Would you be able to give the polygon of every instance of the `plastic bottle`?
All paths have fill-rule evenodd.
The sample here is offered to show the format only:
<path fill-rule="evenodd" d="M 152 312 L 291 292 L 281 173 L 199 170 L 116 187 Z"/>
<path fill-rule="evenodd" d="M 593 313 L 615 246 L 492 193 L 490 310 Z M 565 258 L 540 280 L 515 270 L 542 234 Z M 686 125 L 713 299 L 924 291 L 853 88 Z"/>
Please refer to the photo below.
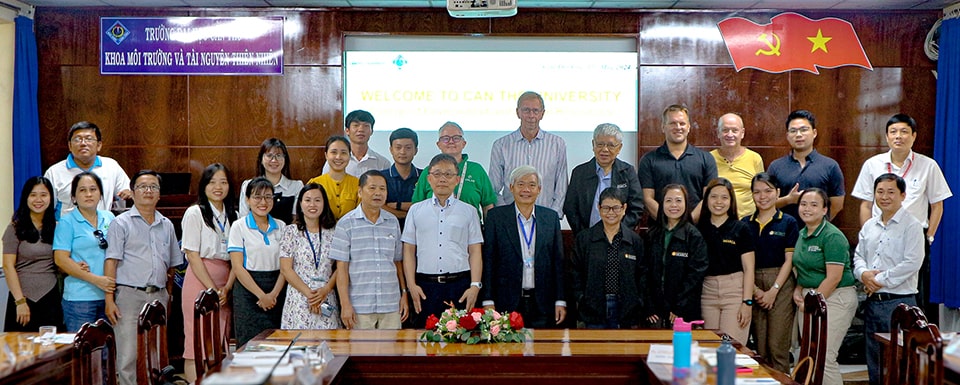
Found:
<path fill-rule="evenodd" d="M 683 318 L 677 317 L 674 322 L 673 347 L 673 379 L 675 383 L 685 384 L 690 377 L 691 371 L 691 353 L 692 337 L 691 330 L 693 324 L 702 324 L 703 321 L 684 322 Z"/>
<path fill-rule="evenodd" d="M 735 385 L 736 379 L 736 365 L 735 361 L 736 355 L 736 350 L 732 345 L 729 339 L 725 336 L 717 350 L 717 385 Z"/>

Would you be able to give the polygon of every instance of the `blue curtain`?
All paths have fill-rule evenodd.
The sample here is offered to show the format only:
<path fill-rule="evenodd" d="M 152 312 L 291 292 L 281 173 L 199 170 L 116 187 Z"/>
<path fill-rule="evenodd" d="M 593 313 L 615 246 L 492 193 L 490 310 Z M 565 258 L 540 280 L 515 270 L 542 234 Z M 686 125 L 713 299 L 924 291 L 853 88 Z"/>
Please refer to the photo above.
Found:
<path fill-rule="evenodd" d="M 12 141 L 13 149 L 14 197 L 13 208 L 19 203 L 20 195 L 24 183 L 29 177 L 42 175 L 40 155 L 39 123 L 38 110 L 38 64 L 36 38 L 34 32 L 34 20 L 23 16 L 18 16 L 15 20 L 14 104 Z"/>
<path fill-rule="evenodd" d="M 944 19 L 941 26 L 939 49 L 934 148 L 934 159 L 938 162 L 953 193 L 953 197 L 944 201 L 944 213 L 935 241 L 931 248 L 931 302 L 943 303 L 949 307 L 960 307 L 960 262 L 958 257 L 960 246 L 960 207 L 960 140 L 960 18 Z"/>

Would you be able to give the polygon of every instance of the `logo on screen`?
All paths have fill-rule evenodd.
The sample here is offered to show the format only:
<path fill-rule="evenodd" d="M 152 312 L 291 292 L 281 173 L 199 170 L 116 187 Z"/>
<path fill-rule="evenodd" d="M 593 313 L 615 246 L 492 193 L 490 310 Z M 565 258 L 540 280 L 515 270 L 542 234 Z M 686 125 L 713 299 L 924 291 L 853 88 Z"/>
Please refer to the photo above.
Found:
<path fill-rule="evenodd" d="M 398 69 L 402 69 L 402 68 L 408 61 L 402 56 L 404 55 L 399 55 L 393 60 L 393 64 L 397 66 Z"/>
<path fill-rule="evenodd" d="M 112 40 L 118 45 L 127 37 L 130 35 L 130 31 L 119 21 L 117 21 L 105 32 L 111 40 Z"/>

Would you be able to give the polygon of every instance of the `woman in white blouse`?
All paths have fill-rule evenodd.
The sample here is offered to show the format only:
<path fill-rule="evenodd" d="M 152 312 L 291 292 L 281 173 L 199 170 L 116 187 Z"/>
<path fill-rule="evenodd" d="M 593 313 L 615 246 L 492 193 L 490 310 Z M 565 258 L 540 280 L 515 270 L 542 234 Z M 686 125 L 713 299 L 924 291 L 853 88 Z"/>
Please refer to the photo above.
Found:
<path fill-rule="evenodd" d="M 186 379 L 190 382 L 196 381 L 194 349 L 194 302 L 200 292 L 209 289 L 217 291 L 220 297 L 220 329 L 223 335 L 229 335 L 228 322 L 231 318 L 231 310 L 227 299 L 235 280 L 227 250 L 227 239 L 231 226 L 237 219 L 235 196 L 230 188 L 232 181 L 229 170 L 222 164 L 215 163 L 206 167 L 201 175 L 198 190 L 198 203 L 187 209 L 182 220 L 183 235 L 181 247 L 189 263 L 182 291 L 182 309 L 184 316 L 184 367 Z"/>

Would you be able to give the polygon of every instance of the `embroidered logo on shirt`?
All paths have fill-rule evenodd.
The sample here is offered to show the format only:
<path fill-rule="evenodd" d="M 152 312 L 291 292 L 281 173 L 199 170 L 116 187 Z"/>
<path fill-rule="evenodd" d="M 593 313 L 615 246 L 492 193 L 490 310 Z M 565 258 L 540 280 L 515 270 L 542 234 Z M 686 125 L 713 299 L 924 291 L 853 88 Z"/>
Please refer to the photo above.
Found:
<path fill-rule="evenodd" d="M 688 253 L 684 252 L 673 251 L 671 255 L 673 256 L 680 257 L 687 257 L 689 256 Z"/>
<path fill-rule="evenodd" d="M 619 184 L 615 187 L 619 189 L 627 188 L 627 184 L 625 183 L 621 184 Z"/>
<path fill-rule="evenodd" d="M 736 245 L 736 244 L 735 240 L 731 239 L 723 239 L 722 242 L 723 243 L 727 244 Z"/>
<path fill-rule="evenodd" d="M 769 233 L 769 235 L 776 236 L 785 236 L 785 234 L 784 232 L 771 230 Z"/>
<path fill-rule="evenodd" d="M 634 255 L 630 254 L 626 254 L 623 256 L 627 259 L 631 260 L 635 260 L 638 258 Z"/>
<path fill-rule="evenodd" d="M 810 245 L 807 250 L 810 252 L 820 252 L 823 250 L 817 245 Z"/>

